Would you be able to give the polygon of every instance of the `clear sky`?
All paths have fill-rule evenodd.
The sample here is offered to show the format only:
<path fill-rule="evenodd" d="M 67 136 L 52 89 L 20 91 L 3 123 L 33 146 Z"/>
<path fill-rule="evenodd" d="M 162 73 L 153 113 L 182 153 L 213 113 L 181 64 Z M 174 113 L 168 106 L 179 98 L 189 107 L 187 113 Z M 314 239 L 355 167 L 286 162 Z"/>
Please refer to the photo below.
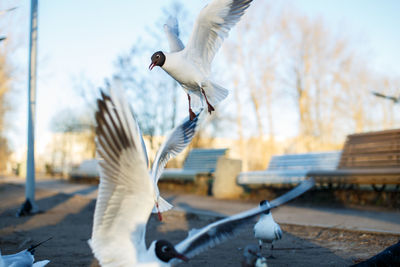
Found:
<path fill-rule="evenodd" d="M 39 23 L 37 105 L 37 115 L 36 134 L 38 147 L 46 143 L 49 131 L 49 123 L 54 114 L 66 107 L 75 105 L 74 78 L 83 76 L 100 86 L 104 78 L 113 74 L 113 63 L 119 54 L 128 51 L 134 42 L 159 20 L 162 14 L 162 8 L 173 2 L 169 0 L 149 0 L 145 1 L 123 0 L 39 0 Z M 312 16 L 321 16 L 329 23 L 339 25 L 346 31 L 357 36 L 363 40 L 360 45 L 365 43 L 371 51 L 373 65 L 379 71 L 400 74 L 400 15 L 400 0 L 297 0 L 290 2 L 300 10 Z M 13 148 L 25 147 L 26 143 L 26 120 L 27 62 L 29 17 L 29 0 L 4 0 L 0 5 L 0 9 L 16 6 L 20 7 L 6 16 L 19 18 L 11 30 L 18 31 L 21 45 L 15 56 L 21 78 L 16 87 L 20 90 L 15 101 L 15 118 L 16 124 L 11 134 Z M 209 1 L 201 0 L 181 1 L 191 13 L 188 20 L 192 23 L 197 13 Z M 143 68 L 148 68 L 149 62 L 143 62 Z M 159 49 L 160 44 L 148 44 Z M 287 2 L 290 0 L 280 0 L 280 2 Z"/>

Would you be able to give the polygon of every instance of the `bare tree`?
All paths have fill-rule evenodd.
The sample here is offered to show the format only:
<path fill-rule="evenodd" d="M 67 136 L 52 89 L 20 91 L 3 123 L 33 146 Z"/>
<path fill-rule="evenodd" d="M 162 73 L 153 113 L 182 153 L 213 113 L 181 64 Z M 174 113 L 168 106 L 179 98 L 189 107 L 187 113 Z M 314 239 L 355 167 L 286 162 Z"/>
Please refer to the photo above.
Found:
<path fill-rule="evenodd" d="M 9 95 L 12 89 L 12 83 L 15 77 L 13 76 L 14 72 L 14 68 L 11 62 L 10 57 L 13 51 L 13 47 L 6 41 L 0 43 L 0 172 L 2 172 L 6 169 L 6 165 L 8 161 L 9 157 L 11 153 L 8 141 L 5 135 L 8 130 L 10 126 L 10 121 L 7 121 L 7 114 L 13 109 L 9 102 Z"/>

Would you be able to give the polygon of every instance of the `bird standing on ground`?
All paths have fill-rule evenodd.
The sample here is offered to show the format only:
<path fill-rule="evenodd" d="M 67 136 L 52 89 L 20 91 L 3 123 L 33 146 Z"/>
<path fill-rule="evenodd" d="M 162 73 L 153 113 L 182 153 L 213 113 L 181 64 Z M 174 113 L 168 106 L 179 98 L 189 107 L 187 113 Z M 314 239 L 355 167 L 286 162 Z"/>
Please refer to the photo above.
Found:
<path fill-rule="evenodd" d="M 251 222 L 255 217 L 268 209 L 276 207 L 300 195 L 311 188 L 315 184 L 314 180 L 307 180 L 286 194 L 272 201 L 270 206 L 259 206 L 255 208 L 212 223 L 200 229 L 195 229 L 189 232 L 188 237 L 175 246 L 164 240 L 154 240 L 147 250 L 145 241 L 146 225 L 154 205 L 156 194 L 147 167 L 147 161 L 144 151 L 140 132 L 133 114 L 124 96 L 117 94 L 111 90 L 111 97 L 102 93 L 102 98 L 98 102 L 98 110 L 96 114 L 96 124 L 97 152 L 101 160 L 99 161 L 100 181 L 93 222 L 92 236 L 89 244 L 95 256 L 102 266 L 168 266 L 181 260 L 187 260 L 208 248 L 216 245 L 233 236 L 247 224 Z"/>
<path fill-rule="evenodd" d="M 179 31 L 177 23 L 171 23 L 171 19 L 164 27 L 170 46 L 170 53 L 159 51 L 154 53 L 151 58 L 150 70 L 155 66 L 159 66 L 178 82 L 183 88 L 187 94 L 189 103 L 189 108 L 190 120 L 195 117 L 191 104 L 191 97 L 195 96 L 203 104 L 203 97 L 206 102 L 209 114 L 214 110 L 214 106 L 228 96 L 228 90 L 218 85 L 210 80 L 211 64 L 217 51 L 230 30 L 239 20 L 249 6 L 252 0 L 213 0 L 201 10 L 194 25 L 191 36 L 185 49 L 179 37 Z"/>
<path fill-rule="evenodd" d="M 35 248 L 46 242 L 52 238 L 50 238 L 48 239 L 30 247 L 29 249 L 26 249 L 15 254 L 8 255 L 4 255 L 2 256 L 0 251 L 0 267 L 42 267 L 46 265 L 50 262 L 49 260 L 45 260 L 37 262 L 34 263 L 34 256 Z"/>
<path fill-rule="evenodd" d="M 282 232 L 280 227 L 274 220 L 269 209 L 260 215 L 259 221 L 255 224 L 254 228 L 254 232 L 255 238 L 259 240 L 260 252 L 264 241 L 266 243 L 271 243 L 271 254 L 268 258 L 275 258 L 272 254 L 273 251 L 274 241 L 282 239 Z M 259 205 L 260 207 L 265 206 L 269 207 L 270 203 L 266 200 L 262 200 Z"/>

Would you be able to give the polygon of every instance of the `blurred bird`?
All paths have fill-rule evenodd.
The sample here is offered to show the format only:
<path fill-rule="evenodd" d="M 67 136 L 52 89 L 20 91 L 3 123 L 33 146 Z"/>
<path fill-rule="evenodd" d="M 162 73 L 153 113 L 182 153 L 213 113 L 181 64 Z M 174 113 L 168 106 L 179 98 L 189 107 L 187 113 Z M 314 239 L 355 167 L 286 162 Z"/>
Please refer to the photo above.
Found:
<path fill-rule="evenodd" d="M 10 11 L 12 11 L 18 8 L 16 7 L 12 7 L 14 8 L 5 9 L 7 10 L 2 10 L 0 11 L 0 15 L 2 15 Z"/>
<path fill-rule="evenodd" d="M 34 256 L 35 248 L 46 242 L 52 238 L 50 238 L 48 239 L 30 247 L 29 249 L 26 249 L 15 254 L 8 255 L 4 255 L 2 256 L 0 251 L 0 267 L 41 267 L 46 265 L 50 262 L 49 260 L 45 260 L 37 262 L 34 263 Z"/>
<path fill-rule="evenodd" d="M 156 192 L 156 199 L 155 206 L 152 213 L 158 213 L 159 219 L 161 222 L 162 218 L 161 213 L 166 211 L 172 208 L 173 206 L 160 196 L 160 193 L 158 187 L 158 182 L 168 161 L 173 158 L 185 149 L 189 144 L 191 142 L 197 131 L 200 121 L 199 117 L 203 110 L 200 110 L 198 114 L 191 121 L 188 117 L 180 124 L 173 129 L 169 134 L 166 139 L 160 147 L 156 154 L 155 158 L 153 162 L 151 172 L 151 176 Z M 144 151 L 146 148 L 144 145 Z"/>
<path fill-rule="evenodd" d="M 395 103 L 399 103 L 400 101 L 400 95 L 399 97 L 389 96 L 382 94 L 381 93 L 372 91 L 372 94 L 378 97 L 384 98 L 392 101 Z"/>
<path fill-rule="evenodd" d="M 201 109 L 200 111 L 193 120 L 186 119 L 172 130 L 160 147 L 155 156 L 150 173 L 150 178 L 154 185 L 155 195 L 155 205 L 152 213 L 158 213 L 158 217 L 161 222 L 162 219 L 161 213 L 171 209 L 173 206 L 160 196 L 160 193 L 158 187 L 158 182 L 167 163 L 170 159 L 174 157 L 187 147 L 193 138 L 199 125 L 199 116 L 202 111 Z M 110 108 L 107 106 L 115 105 L 109 96 L 106 95 L 102 92 L 103 101 L 98 101 L 100 111 L 106 108 Z M 135 120 L 135 126 L 137 129 L 141 143 L 143 153 L 147 166 L 149 163 L 146 147 L 142 135 L 140 128 Z M 124 93 L 115 90 L 119 90 L 115 87 L 114 89 L 116 96 L 124 97 Z M 99 122 L 103 120 L 99 111 L 96 118 Z M 122 108 L 130 109 L 129 105 L 126 102 Z"/>
<path fill-rule="evenodd" d="M 211 64 L 225 37 L 227 37 L 230 30 L 239 20 L 249 6 L 252 0 L 213 0 L 201 10 L 194 25 L 191 36 L 185 48 L 179 38 L 179 31 L 176 19 L 169 19 L 164 27 L 170 46 L 170 53 L 159 51 L 154 53 L 151 58 L 150 71 L 154 66 L 159 66 L 181 85 L 187 94 L 189 103 L 189 113 L 191 121 L 195 116 L 192 108 L 191 97 L 195 96 L 197 102 L 203 103 L 203 99 L 206 101 L 209 114 L 214 110 L 214 106 L 228 96 L 228 90 L 218 85 L 210 80 Z"/>
<path fill-rule="evenodd" d="M 247 245 L 244 250 L 242 265 L 242 267 L 267 267 L 267 260 L 263 257 L 262 257 L 259 246 L 253 244 L 251 245 Z"/>
<path fill-rule="evenodd" d="M 271 243 L 271 254 L 268 258 L 275 258 L 272 254 L 273 252 L 274 241 L 282 239 L 282 232 L 280 227 L 274 220 L 270 211 L 271 210 L 267 210 L 260 215 L 259 221 L 255 224 L 254 228 L 254 232 L 255 238 L 259 240 L 259 247 L 261 252 L 263 242 L 267 243 Z M 269 207 L 270 203 L 266 200 L 262 200 L 259 205 L 261 207 L 265 206 Z"/>

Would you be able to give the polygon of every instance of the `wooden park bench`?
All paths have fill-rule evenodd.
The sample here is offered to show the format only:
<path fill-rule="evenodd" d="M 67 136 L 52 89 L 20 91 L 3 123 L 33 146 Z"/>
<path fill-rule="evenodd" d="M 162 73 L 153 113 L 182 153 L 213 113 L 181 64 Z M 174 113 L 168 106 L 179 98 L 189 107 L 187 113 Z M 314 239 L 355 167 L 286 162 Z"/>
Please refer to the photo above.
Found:
<path fill-rule="evenodd" d="M 380 190 L 384 189 L 386 185 L 400 185 L 400 129 L 389 130 L 374 132 L 361 133 L 348 135 L 342 151 L 341 157 L 337 169 L 333 170 L 313 170 L 307 173 L 307 176 L 316 178 L 317 183 L 340 184 L 372 185 L 376 190 Z"/>
<path fill-rule="evenodd" d="M 166 180 L 171 181 L 179 181 L 186 182 L 190 181 L 194 182 L 197 175 L 211 175 L 215 171 L 218 158 L 225 155 L 227 149 L 194 149 L 190 151 L 184 162 L 182 169 L 166 168 L 163 172 L 161 176 L 161 181 Z"/>
<path fill-rule="evenodd" d="M 332 170 L 336 168 L 340 157 L 340 151 L 334 151 L 332 152 L 309 153 L 299 154 L 277 155 L 272 157 L 267 170 L 242 172 L 237 176 L 237 183 L 244 186 L 253 185 L 262 185 L 285 184 L 296 184 L 306 179 L 307 173 L 311 170 Z"/>

